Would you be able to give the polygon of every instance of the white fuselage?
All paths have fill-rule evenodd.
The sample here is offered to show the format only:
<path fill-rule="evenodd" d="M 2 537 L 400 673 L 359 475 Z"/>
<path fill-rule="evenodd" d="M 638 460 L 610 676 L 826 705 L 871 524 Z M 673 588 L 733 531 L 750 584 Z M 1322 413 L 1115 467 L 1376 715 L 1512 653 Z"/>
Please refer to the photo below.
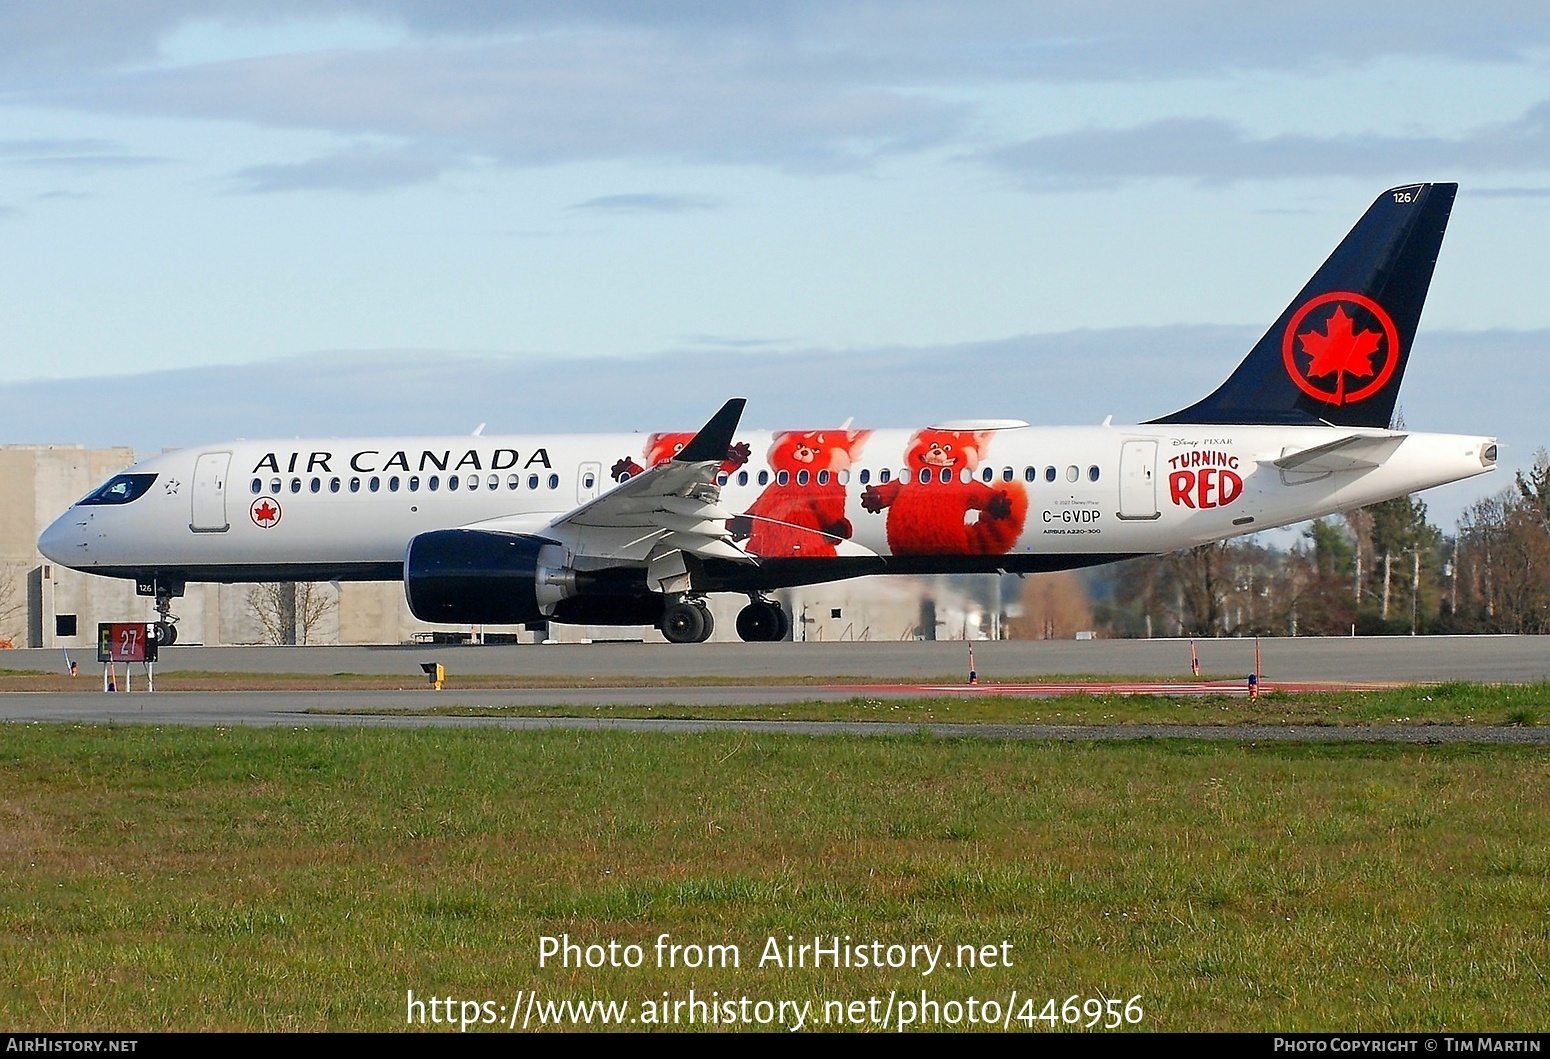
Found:
<path fill-rule="evenodd" d="M 988 569 L 1040 569 L 1126 555 L 1159 553 L 1342 511 L 1482 473 L 1494 467 L 1494 438 L 1325 427 L 1185 426 L 1038 427 L 979 423 L 944 426 L 979 439 L 970 456 L 924 467 L 915 459 L 933 431 L 825 432 L 847 441 L 843 452 L 820 454 L 809 472 L 774 450 L 787 434 L 739 430 L 750 456 L 725 474 L 719 508 L 733 514 L 752 510 L 786 471 L 785 493 L 821 492 L 848 524 L 832 554 L 898 556 L 905 532 L 919 533 L 920 505 L 866 503 L 866 491 L 906 480 L 924 499 L 1008 490 L 1019 493 L 1016 531 L 995 548 L 975 553 Z M 144 494 L 124 504 L 76 504 L 47 529 L 38 545 L 54 561 L 75 569 L 125 576 L 161 571 L 189 580 L 386 579 L 401 565 L 410 539 L 429 530 L 476 526 L 540 535 L 550 522 L 616 486 L 615 468 L 633 461 L 636 474 L 652 459 L 645 434 L 246 441 L 173 451 L 139 462 L 130 472 L 157 476 Z M 1274 461 L 1354 434 L 1400 439 L 1376 466 L 1287 470 Z M 928 540 L 909 546 L 911 572 L 966 554 Z M 968 509 L 939 517 L 971 527 L 992 508 L 966 501 Z M 576 568 L 607 565 L 582 542 L 571 547 Z M 798 543 L 781 557 L 802 559 Z"/>

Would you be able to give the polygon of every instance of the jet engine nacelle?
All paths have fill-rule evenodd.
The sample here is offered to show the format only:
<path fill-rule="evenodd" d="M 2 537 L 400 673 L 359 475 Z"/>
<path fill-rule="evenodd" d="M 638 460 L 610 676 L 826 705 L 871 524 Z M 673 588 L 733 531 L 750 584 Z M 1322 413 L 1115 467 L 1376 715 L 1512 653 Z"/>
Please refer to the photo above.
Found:
<path fill-rule="evenodd" d="M 561 601 L 576 594 L 575 572 L 565 566 L 565 549 L 553 540 L 531 535 L 468 529 L 447 529 L 418 534 L 410 541 L 405 560 L 405 588 L 411 612 L 420 620 L 440 624 L 520 624 L 547 620 Z"/>

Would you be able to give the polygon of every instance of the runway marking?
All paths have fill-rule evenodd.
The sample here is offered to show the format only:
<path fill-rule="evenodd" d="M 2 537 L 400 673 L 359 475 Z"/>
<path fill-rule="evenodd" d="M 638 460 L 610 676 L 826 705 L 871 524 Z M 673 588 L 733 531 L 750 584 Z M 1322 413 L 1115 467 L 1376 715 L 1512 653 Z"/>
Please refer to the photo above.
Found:
<path fill-rule="evenodd" d="M 902 692 L 926 695 L 1007 695 L 1031 697 L 1055 697 L 1074 694 L 1185 697 L 1217 696 L 1248 697 L 1249 691 L 1246 680 L 1168 683 L 1154 682 L 1084 682 L 997 684 L 993 683 L 916 685 L 905 684 L 829 685 L 826 690 L 863 694 L 898 693 Z M 1386 690 L 1406 686 L 1397 682 L 1275 682 L 1261 681 L 1260 693 L 1281 692 L 1305 693 Z"/>

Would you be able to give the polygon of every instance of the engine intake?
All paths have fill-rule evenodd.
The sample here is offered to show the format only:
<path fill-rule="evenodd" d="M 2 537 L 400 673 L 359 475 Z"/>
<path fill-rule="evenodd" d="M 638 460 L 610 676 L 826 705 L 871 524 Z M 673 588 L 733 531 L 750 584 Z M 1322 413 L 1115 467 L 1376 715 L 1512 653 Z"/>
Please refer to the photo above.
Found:
<path fill-rule="evenodd" d="M 419 534 L 411 540 L 405 559 L 405 588 L 411 612 L 422 621 L 447 624 L 520 624 L 547 620 L 559 602 L 576 594 L 575 572 L 564 567 L 564 549 L 552 540 L 530 535 L 467 529 L 448 529 Z"/>

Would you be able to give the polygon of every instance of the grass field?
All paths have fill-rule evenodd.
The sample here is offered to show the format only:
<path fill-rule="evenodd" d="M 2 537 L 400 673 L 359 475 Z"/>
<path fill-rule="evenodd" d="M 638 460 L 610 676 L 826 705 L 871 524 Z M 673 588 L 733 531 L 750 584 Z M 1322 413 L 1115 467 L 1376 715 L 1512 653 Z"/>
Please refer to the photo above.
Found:
<path fill-rule="evenodd" d="M 314 713 L 415 714 L 462 716 L 546 716 L 687 719 L 725 719 L 1052 724 L 1081 725 L 1130 723 L 1202 725 L 1269 724 L 1344 726 L 1379 724 L 1438 725 L 1536 725 L 1550 717 L 1550 685 L 1486 685 L 1458 683 L 1379 690 L 1265 694 L 1255 703 L 1242 696 L 1065 695 L 1050 697 L 995 694 L 995 685 L 984 685 L 974 694 L 889 698 L 860 696 L 840 701 L 817 700 L 778 704 L 680 704 L 441 706 L 431 693 L 415 708 L 357 710 L 316 707 Z"/>
<path fill-rule="evenodd" d="M 525 996 L 640 1001 L 698 994 L 821 1002 L 887 996 L 1034 998 L 1141 997 L 1146 1029 L 1544 1029 L 1550 1018 L 1550 759 L 1534 749 L 1318 745 L 1105 744 L 556 732 L 97 728 L 5 725 L 0 736 L 0 1018 L 10 1029 L 401 1029 L 407 994 L 521 1004 Z M 789 970 L 755 966 L 767 938 L 820 934 L 886 942 L 1010 945 L 1011 968 Z M 539 937 L 566 934 L 580 942 L 642 944 L 647 964 L 639 969 L 538 967 Z M 656 970 L 652 944 L 664 932 L 675 942 L 740 946 L 740 969 Z"/>

